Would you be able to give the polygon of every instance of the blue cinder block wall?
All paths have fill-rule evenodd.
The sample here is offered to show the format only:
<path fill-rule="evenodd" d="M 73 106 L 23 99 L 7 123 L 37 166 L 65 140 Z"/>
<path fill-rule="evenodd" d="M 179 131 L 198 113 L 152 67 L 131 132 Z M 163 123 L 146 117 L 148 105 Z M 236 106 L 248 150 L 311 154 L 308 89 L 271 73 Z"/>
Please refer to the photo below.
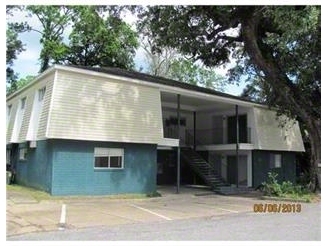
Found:
<path fill-rule="evenodd" d="M 52 148 L 52 160 L 53 170 L 51 195 L 100 195 L 130 193 L 148 193 L 156 191 L 157 155 L 156 145 L 124 143 L 95 142 L 89 141 L 60 140 L 50 140 Z M 98 170 L 94 169 L 94 147 L 111 148 L 124 148 L 124 169 L 118 170 L 109 169 L 107 170 Z"/>
<path fill-rule="evenodd" d="M 47 140 L 37 141 L 37 148 L 27 148 L 27 156 L 26 160 L 19 160 L 19 148 L 25 147 L 29 146 L 25 143 L 19 144 L 18 149 L 15 150 L 15 163 L 13 163 L 15 167 L 16 173 L 15 183 L 31 187 L 48 192 L 52 191 L 51 190 L 52 168 L 52 150 L 51 145 Z"/>

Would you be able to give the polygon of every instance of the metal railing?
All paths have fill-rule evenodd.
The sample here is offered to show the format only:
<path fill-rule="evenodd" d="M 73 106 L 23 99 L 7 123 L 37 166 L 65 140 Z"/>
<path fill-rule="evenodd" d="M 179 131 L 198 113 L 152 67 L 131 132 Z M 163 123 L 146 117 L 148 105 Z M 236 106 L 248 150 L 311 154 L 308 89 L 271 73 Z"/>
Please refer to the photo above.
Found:
<path fill-rule="evenodd" d="M 178 139 L 178 131 L 177 127 L 165 127 L 163 128 L 164 132 L 164 138 L 169 138 Z"/>
<path fill-rule="evenodd" d="M 194 133 L 195 133 L 196 133 L 196 145 L 202 144 L 203 145 L 227 144 L 231 144 L 236 143 L 236 133 L 234 132 L 233 134 L 229 134 L 228 129 L 228 128 L 224 127 L 226 128 L 203 129 L 198 129 L 194 132 L 194 130 L 192 129 L 187 129 L 186 132 L 186 144 L 190 146 L 194 145 Z M 251 128 L 242 129 L 241 127 L 239 135 L 239 143 L 251 143 Z"/>

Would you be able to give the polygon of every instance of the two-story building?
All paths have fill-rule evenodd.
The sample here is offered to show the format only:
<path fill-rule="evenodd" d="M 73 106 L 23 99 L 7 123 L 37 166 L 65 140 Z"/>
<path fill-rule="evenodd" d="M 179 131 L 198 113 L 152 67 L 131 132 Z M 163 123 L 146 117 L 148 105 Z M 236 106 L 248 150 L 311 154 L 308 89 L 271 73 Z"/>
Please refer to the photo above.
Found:
<path fill-rule="evenodd" d="M 223 191 L 223 187 L 256 187 L 266 180 L 268 171 L 275 170 L 281 179 L 295 181 L 296 171 L 296 153 L 305 151 L 298 123 L 283 116 L 277 117 L 275 112 L 262 105 L 234 96 L 185 83 L 139 73 L 113 68 L 97 68 L 55 65 L 41 74 L 32 82 L 18 91 L 7 97 L 6 128 L 7 140 L 7 161 L 16 169 L 16 183 L 40 189 L 55 195 L 99 195 L 125 193 L 150 193 L 156 191 L 156 184 L 175 184 L 178 190 L 180 184 L 205 183 L 218 192 Z"/>

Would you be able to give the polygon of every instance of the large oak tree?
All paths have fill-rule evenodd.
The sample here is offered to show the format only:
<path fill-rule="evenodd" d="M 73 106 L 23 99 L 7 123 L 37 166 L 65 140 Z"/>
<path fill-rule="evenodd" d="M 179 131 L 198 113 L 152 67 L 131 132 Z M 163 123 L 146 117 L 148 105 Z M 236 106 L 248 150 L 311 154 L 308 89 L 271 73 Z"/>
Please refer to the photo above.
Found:
<path fill-rule="evenodd" d="M 196 60 L 201 60 L 206 66 L 215 66 L 230 62 L 232 58 L 237 61 L 237 66 L 230 71 L 230 79 L 235 80 L 244 74 L 265 84 L 266 89 L 270 92 L 265 100 L 270 106 L 278 109 L 279 113 L 283 113 L 300 121 L 303 125 L 311 146 L 311 155 L 310 172 L 312 188 L 316 184 L 317 166 L 321 159 L 321 10 L 320 6 L 152 6 L 140 11 L 141 22 L 140 28 L 153 38 L 158 48 L 169 46 L 177 49 L 182 53 L 190 55 Z"/>

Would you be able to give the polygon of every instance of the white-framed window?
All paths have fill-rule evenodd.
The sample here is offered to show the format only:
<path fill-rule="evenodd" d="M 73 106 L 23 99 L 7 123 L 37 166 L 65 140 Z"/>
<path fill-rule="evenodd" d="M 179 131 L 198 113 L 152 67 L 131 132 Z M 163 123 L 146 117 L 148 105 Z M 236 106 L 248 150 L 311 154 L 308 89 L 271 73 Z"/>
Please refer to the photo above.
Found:
<path fill-rule="evenodd" d="M 19 150 L 19 160 L 26 160 L 27 158 L 27 148 L 25 147 L 21 148 Z"/>
<path fill-rule="evenodd" d="M 281 168 L 282 160 L 282 155 L 280 154 L 270 154 L 270 168 Z"/>
<path fill-rule="evenodd" d="M 39 101 L 43 101 L 45 95 L 46 87 L 44 87 L 38 90 L 38 99 Z"/>
<path fill-rule="evenodd" d="M 11 149 L 6 149 L 6 164 L 11 164 Z"/>
<path fill-rule="evenodd" d="M 7 105 L 6 120 L 6 125 L 8 128 L 8 125 L 10 118 L 12 110 L 12 105 Z"/>
<path fill-rule="evenodd" d="M 8 105 L 7 108 L 7 117 L 9 118 L 11 114 L 12 109 L 12 105 Z"/>
<path fill-rule="evenodd" d="M 26 103 L 26 97 L 25 97 L 21 99 L 21 110 L 25 109 Z"/>
<path fill-rule="evenodd" d="M 95 148 L 94 153 L 94 168 L 97 169 L 123 169 L 124 167 L 124 149 L 118 148 Z"/>

